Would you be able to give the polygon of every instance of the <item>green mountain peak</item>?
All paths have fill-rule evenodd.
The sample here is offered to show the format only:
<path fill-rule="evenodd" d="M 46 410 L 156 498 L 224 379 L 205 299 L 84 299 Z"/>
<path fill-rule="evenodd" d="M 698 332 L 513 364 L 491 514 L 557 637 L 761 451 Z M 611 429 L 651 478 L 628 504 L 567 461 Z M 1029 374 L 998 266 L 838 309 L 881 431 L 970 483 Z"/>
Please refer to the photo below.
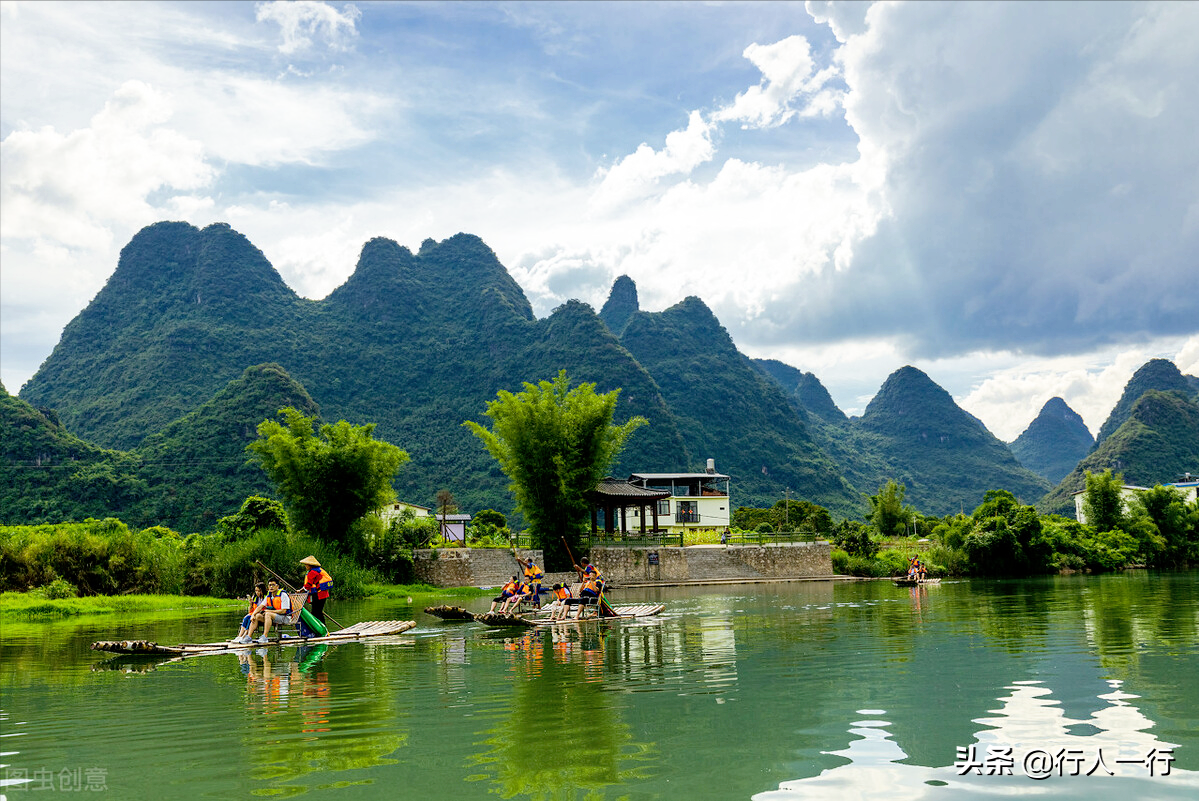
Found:
<path fill-rule="evenodd" d="M 1094 440 L 1081 417 L 1059 397 L 1055 397 L 1046 402 L 1038 415 L 1018 438 L 1009 445 L 1011 451 L 1024 466 L 1052 482 L 1060 482 L 1094 446 Z"/>
<path fill-rule="evenodd" d="M 1173 362 L 1158 358 L 1147 362 L 1137 370 L 1127 383 L 1119 400 L 1100 429 L 1096 437 L 1096 447 L 1117 430 L 1130 415 L 1133 404 L 1148 390 L 1171 391 L 1178 391 L 1186 395 L 1194 394 L 1190 383 Z"/>
<path fill-rule="evenodd" d="M 614 282 L 608 298 L 600 312 L 599 316 L 613 333 L 618 337 L 622 335 L 626 326 L 633 315 L 639 311 L 639 300 L 635 283 L 628 275 L 621 275 Z"/>

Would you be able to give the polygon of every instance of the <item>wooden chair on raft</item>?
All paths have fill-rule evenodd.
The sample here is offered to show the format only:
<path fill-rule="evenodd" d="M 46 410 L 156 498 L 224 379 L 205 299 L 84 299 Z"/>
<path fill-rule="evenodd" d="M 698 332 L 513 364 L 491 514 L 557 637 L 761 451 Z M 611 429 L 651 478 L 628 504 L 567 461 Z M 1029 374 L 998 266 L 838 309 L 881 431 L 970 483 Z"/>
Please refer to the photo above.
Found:
<path fill-rule="evenodd" d="M 297 636 L 299 635 L 299 626 L 301 613 L 308 598 L 308 592 L 301 592 L 297 593 L 288 593 L 291 603 L 291 611 L 286 622 L 272 624 L 271 633 L 276 635 L 274 639 L 277 641 L 281 640 L 283 636 L 283 630 L 285 627 L 294 630 Z"/>

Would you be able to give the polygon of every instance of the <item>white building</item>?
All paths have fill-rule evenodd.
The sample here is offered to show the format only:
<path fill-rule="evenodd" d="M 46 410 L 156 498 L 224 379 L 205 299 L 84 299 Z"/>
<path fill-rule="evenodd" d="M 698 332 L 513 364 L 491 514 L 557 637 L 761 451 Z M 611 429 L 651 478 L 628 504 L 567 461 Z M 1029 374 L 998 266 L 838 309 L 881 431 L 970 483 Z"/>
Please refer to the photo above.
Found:
<path fill-rule="evenodd" d="M 651 490 L 668 491 L 670 496 L 656 502 L 659 528 L 675 534 L 690 529 L 724 529 L 730 525 L 730 476 L 716 473 L 713 460 L 708 460 L 708 470 L 702 473 L 633 473 L 628 480 L 629 484 Z M 639 510 L 633 507 L 630 511 L 632 519 L 630 528 L 640 528 Z"/>

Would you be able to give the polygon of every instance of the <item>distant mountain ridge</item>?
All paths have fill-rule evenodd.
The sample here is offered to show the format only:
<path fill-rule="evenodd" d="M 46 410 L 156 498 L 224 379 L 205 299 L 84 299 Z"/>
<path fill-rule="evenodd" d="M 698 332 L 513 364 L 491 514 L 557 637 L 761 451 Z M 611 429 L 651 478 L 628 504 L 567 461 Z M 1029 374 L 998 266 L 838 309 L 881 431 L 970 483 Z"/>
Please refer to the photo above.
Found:
<path fill-rule="evenodd" d="M 1082 418 L 1059 397 L 1054 397 L 1045 403 L 1038 415 L 1020 436 L 1009 445 L 1012 452 L 1023 465 L 1053 483 L 1061 481 L 1093 447 L 1095 441 Z"/>
<path fill-rule="evenodd" d="M 700 470 L 708 457 L 734 479 L 734 505 L 770 505 L 787 492 L 855 517 L 869 508 L 865 498 L 891 477 L 908 485 L 908 501 L 930 514 L 973 509 L 988 489 L 1007 488 L 1029 503 L 1044 494 L 1050 485 L 1019 464 L 1009 450 L 922 372 L 908 366 L 891 375 L 861 418 L 847 419 L 816 376 L 775 361 L 747 359 L 701 299 L 691 297 L 660 313 L 642 312 L 633 280 L 621 275 L 600 313 L 574 300 L 538 320 L 519 286 L 482 239 L 466 234 L 423 242 L 417 254 L 384 237 L 365 242 L 353 274 L 323 301 L 300 299 L 248 239 L 222 223 L 205 228 L 167 221 L 141 230 L 123 250 L 117 269 L 93 302 L 69 324 L 53 354 L 22 391 L 21 398 L 43 409 L 55 409 L 67 432 L 127 452 L 185 450 L 196 429 L 246 430 L 223 391 L 253 365 L 273 365 L 255 379 L 295 384 L 285 394 L 319 409 L 324 419 L 377 423 L 376 435 L 403 447 L 412 457 L 395 483 L 401 498 L 427 504 L 438 489 L 450 488 L 465 509 L 510 508 L 506 479 L 461 421 L 479 420 L 498 389 L 519 390 L 521 382 L 548 379 L 565 368 L 573 380 L 595 382 L 599 391 L 622 388 L 617 420 L 639 413 L 651 421 L 634 436 L 614 472 Z M 237 508 L 198 510 L 199 499 L 217 497 L 211 486 L 191 494 L 181 489 L 158 512 L 181 525 L 200 525 Z M 222 478 L 248 489 L 261 486 L 245 475 Z M 166 480 L 145 474 L 154 487 Z"/>

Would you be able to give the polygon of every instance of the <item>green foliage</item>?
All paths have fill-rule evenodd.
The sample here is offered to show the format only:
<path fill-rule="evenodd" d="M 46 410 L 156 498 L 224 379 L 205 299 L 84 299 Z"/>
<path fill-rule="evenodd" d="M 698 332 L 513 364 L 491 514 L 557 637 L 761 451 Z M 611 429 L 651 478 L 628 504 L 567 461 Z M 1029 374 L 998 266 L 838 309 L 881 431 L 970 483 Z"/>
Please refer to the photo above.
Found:
<path fill-rule="evenodd" d="M 757 531 L 762 524 L 770 524 L 778 532 L 798 531 L 817 537 L 830 537 L 834 529 L 834 524 L 828 509 L 806 500 L 794 499 L 789 500 L 783 499 L 776 502 L 772 507 L 763 509 L 744 506 L 738 508 L 733 511 L 730 521 L 732 527 L 746 531 Z"/>
<path fill-rule="evenodd" d="M 56 578 L 47 585 L 30 591 L 30 595 L 34 597 L 39 597 L 49 600 L 57 600 L 78 597 L 79 593 L 77 589 L 69 582 L 61 578 Z"/>
<path fill-rule="evenodd" d="M 1123 476 L 1107 470 L 1100 475 L 1087 471 L 1083 506 L 1085 511 L 1087 524 L 1098 531 L 1106 531 L 1125 527 L 1126 519 L 1121 489 L 1123 484 Z"/>
<path fill-rule="evenodd" d="M 489 523 L 482 523 L 468 526 L 467 531 L 467 539 L 470 547 L 493 548 L 509 548 L 511 543 L 511 532 L 506 528 L 501 528 Z"/>
<path fill-rule="evenodd" d="M 383 580 L 377 571 L 361 566 L 354 558 L 337 553 L 330 545 L 302 535 L 292 535 L 281 529 L 263 529 L 245 539 L 228 543 L 219 535 L 202 536 L 184 545 L 187 568 L 183 594 L 234 597 L 248 595 L 255 582 L 269 580 L 269 575 L 255 563 L 260 562 L 276 571 L 294 587 L 301 587 L 306 569 L 298 563 L 307 555 L 315 555 L 334 580 L 333 599 L 351 599 L 365 597 L 367 586 Z"/>
<path fill-rule="evenodd" d="M 482 525 L 490 525 L 497 529 L 506 529 L 508 525 L 507 518 L 501 513 L 492 509 L 483 509 L 474 515 L 472 519 L 473 524 L 477 526 Z"/>
<path fill-rule="evenodd" d="M 758 533 L 764 533 L 769 534 L 774 533 L 775 529 L 774 525 L 769 522 L 762 522 L 755 527 L 754 531 Z"/>
<path fill-rule="evenodd" d="M 889 539 L 906 535 L 914 515 L 914 509 L 910 506 L 904 506 L 905 486 L 889 479 L 870 500 L 872 509 L 870 520 L 882 537 Z"/>
<path fill-rule="evenodd" d="M 1148 564 L 1159 567 L 1176 567 L 1199 564 L 1199 502 L 1188 505 L 1179 491 L 1173 487 L 1157 485 L 1151 489 L 1137 494 L 1131 505 L 1130 516 L 1142 522 L 1139 528 L 1148 530 L 1155 534 L 1154 543 L 1160 545 L 1148 555 Z"/>
<path fill-rule="evenodd" d="M 439 527 L 434 517 L 417 517 L 411 509 L 405 509 L 400 515 L 392 519 L 388 525 L 388 537 L 396 539 L 400 547 L 410 550 L 421 548 L 427 548 L 440 534 Z"/>
<path fill-rule="evenodd" d="M 1137 556 L 1140 551 L 1140 544 L 1134 536 L 1121 530 L 1088 533 L 1083 536 L 1081 543 L 1087 555 L 1086 560 L 1087 566 L 1092 569 L 1109 570 L 1119 569 L 1136 562 Z"/>
<path fill-rule="evenodd" d="M 992 490 L 985 493 L 984 502 L 973 512 L 971 529 L 964 537 L 962 548 L 970 561 L 972 573 L 982 575 L 1017 575 L 1047 571 L 1051 568 L 1052 550 L 1042 536 L 1041 524 L 1034 508 L 1020 504 L 1016 497 L 1005 490 Z"/>
<path fill-rule="evenodd" d="M 567 568 L 570 563 L 562 544 L 564 538 L 575 553 L 589 520 L 587 493 L 599 483 L 633 431 L 647 422 L 638 416 L 619 426 L 612 424 L 619 390 L 597 395 L 594 384 L 582 383 L 571 390 L 566 372 L 562 369 L 553 382 L 525 383 L 522 393 L 499 392 L 497 399 L 488 404 L 486 414 L 492 421 L 491 431 L 471 420 L 464 423 L 481 440 L 510 480 L 510 488 L 531 530 L 535 545 L 541 548 L 551 569 Z"/>
<path fill-rule="evenodd" d="M 831 558 L 834 574 L 879 578 L 904 575 L 907 570 L 907 559 L 901 552 L 889 549 L 873 556 L 853 555 L 840 548 L 836 548 L 831 551 Z"/>
<path fill-rule="evenodd" d="M 374 424 L 354 426 L 345 421 L 320 426 L 318 437 L 313 430 L 315 419 L 289 407 L 279 410 L 287 426 L 269 419 L 258 425 L 259 439 L 247 446 L 282 495 L 292 523 L 298 531 L 334 544 L 354 547 L 350 534 L 354 523 L 393 499 L 392 480 L 401 465 L 408 460 L 408 454 L 393 445 L 373 438 Z"/>
<path fill-rule="evenodd" d="M 218 521 L 218 531 L 230 542 L 242 539 L 264 529 L 277 529 L 286 530 L 287 526 L 286 514 L 281 503 L 275 500 L 256 495 L 246 498 L 237 514 L 224 517 Z"/>
<path fill-rule="evenodd" d="M 855 521 L 845 520 L 835 530 L 832 541 L 837 547 L 846 551 L 849 555 L 866 559 L 873 559 L 880 547 L 878 542 L 871 535 L 873 529 Z"/>
<path fill-rule="evenodd" d="M 413 580 L 414 571 L 413 554 L 414 547 L 423 547 L 435 533 L 438 528 L 431 518 L 415 518 L 410 509 L 405 509 L 405 514 L 393 519 L 385 526 L 379 518 L 371 516 L 362 519 L 358 524 L 364 527 L 355 538 L 362 543 L 358 561 L 368 565 L 386 580 L 393 583 L 407 583 Z"/>
<path fill-rule="evenodd" d="M 121 521 L 109 518 L 104 520 L 89 519 L 83 523 L 29 526 L 0 527 L 0 590 L 22 591 L 53 584 L 57 579 L 67 582 L 84 595 L 108 595 L 122 592 L 179 593 L 183 580 L 183 563 L 177 539 L 156 537 L 148 531 L 133 532 Z"/>

